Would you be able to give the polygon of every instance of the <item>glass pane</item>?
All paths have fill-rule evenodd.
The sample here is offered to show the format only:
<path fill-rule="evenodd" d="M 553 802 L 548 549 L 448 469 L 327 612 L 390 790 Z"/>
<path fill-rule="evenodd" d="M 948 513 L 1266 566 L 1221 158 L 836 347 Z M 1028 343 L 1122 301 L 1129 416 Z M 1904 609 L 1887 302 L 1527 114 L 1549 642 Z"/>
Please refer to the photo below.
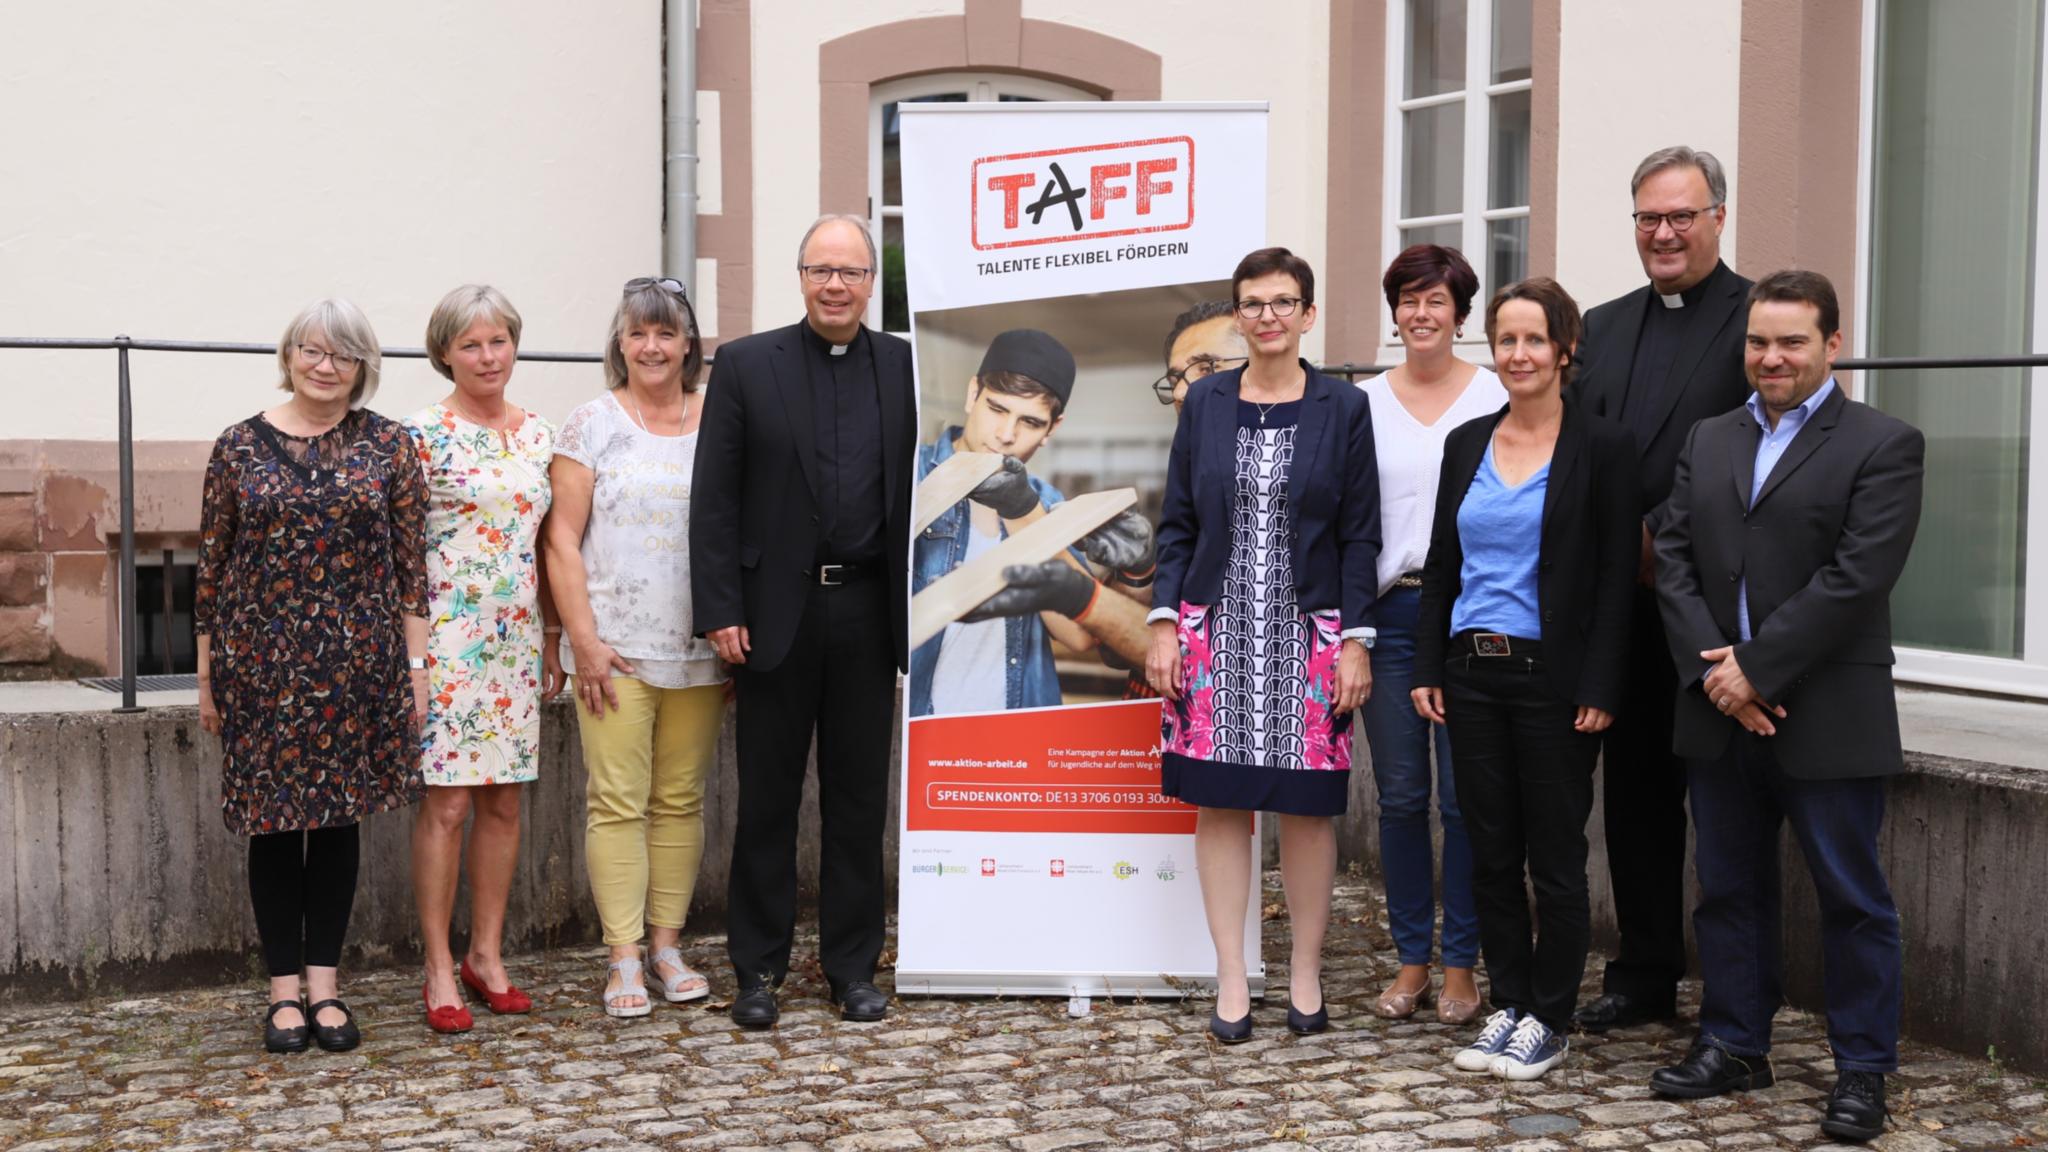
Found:
<path fill-rule="evenodd" d="M 1011 94 L 1002 94 L 998 96 L 998 102 L 1042 102 L 1044 98 L 1032 96 Z"/>
<path fill-rule="evenodd" d="M 1890 0 L 1881 7 L 1876 85 L 1870 348 L 1879 356 L 2019 353 L 2028 349 L 2035 204 L 2037 53 L 2041 34 L 2036 0 L 1953 4 L 1940 0 Z M 2028 411 L 2022 370 L 1879 371 L 1862 377 L 1871 402 L 1919 427 L 1928 438 L 1922 516 L 1907 569 L 1892 600 L 1895 637 L 1904 645 L 2013 657 L 2022 655 Z"/>
<path fill-rule="evenodd" d="M 1453 221 L 1447 223 L 1400 229 L 1402 248 L 1418 244 L 1434 244 L 1460 250 L 1463 244 L 1462 223 Z"/>
<path fill-rule="evenodd" d="M 1404 187 L 1401 216 L 1410 218 L 1462 212 L 1464 104 L 1462 100 L 1403 113 L 1404 137 Z"/>
<path fill-rule="evenodd" d="M 901 102 L 893 101 L 884 104 L 882 111 L 882 205 L 899 206 L 901 202 L 900 145 L 900 103 L 919 102 L 967 102 L 967 93 L 945 93 L 913 97 Z"/>
<path fill-rule="evenodd" d="M 1531 93 L 1526 90 L 1491 97 L 1491 136 L 1489 152 L 1489 208 L 1521 207 L 1528 205 L 1531 126 Z"/>
<path fill-rule="evenodd" d="M 907 289 L 903 224 L 899 214 L 882 219 L 882 279 L 880 285 L 883 304 L 883 331 L 907 334 L 910 328 Z"/>
<path fill-rule="evenodd" d="M 1527 260 L 1529 221 L 1527 217 L 1489 221 L 1485 291 L 1488 295 L 1523 278 L 1527 273 Z"/>
<path fill-rule="evenodd" d="M 1492 31 L 1492 83 L 1501 83 L 1532 78 L 1532 38 L 1531 0 L 1494 0 Z"/>
<path fill-rule="evenodd" d="M 1466 23 L 1466 0 L 1408 0 L 1405 98 L 1413 98 L 1434 95 L 1461 89 L 1465 86 Z"/>

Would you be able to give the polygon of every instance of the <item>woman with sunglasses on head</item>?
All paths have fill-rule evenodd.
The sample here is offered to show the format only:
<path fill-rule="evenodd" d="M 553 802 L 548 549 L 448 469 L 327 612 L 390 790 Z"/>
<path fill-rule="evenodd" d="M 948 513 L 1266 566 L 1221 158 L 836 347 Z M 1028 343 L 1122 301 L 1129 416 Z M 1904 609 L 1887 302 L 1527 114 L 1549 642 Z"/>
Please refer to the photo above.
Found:
<path fill-rule="evenodd" d="M 427 555 L 432 611 L 429 649 L 430 710 L 422 736 L 421 771 L 427 790 L 413 827 L 412 868 L 425 952 L 424 1000 L 429 1027 L 438 1032 L 466 1032 L 474 1023 L 457 983 L 468 986 L 496 1015 L 530 1012 L 532 999 L 511 983 L 500 958 L 505 911 L 519 844 L 521 786 L 538 778 L 541 702 L 559 691 L 563 676 L 553 647 L 542 640 L 561 630 L 551 624 L 538 538 L 550 504 L 549 470 L 556 430 L 549 421 L 509 403 L 505 393 L 517 359 L 522 317 L 502 293 L 488 286 L 465 285 L 445 295 L 430 316 L 425 343 L 431 365 L 454 385 L 447 397 L 410 418 L 430 494 Z M 467 820 L 474 813 L 468 845 L 472 919 L 466 953 L 458 971 L 448 941 Z"/>
<path fill-rule="evenodd" d="M 379 382 L 382 355 L 364 313 L 343 299 L 309 305 L 288 327 L 278 346 L 279 385 L 290 399 L 224 431 L 214 446 L 205 481 L 194 611 L 201 725 L 222 740 L 222 807 L 229 830 L 250 837 L 247 880 L 271 985 L 264 1046 L 271 1052 L 354 1049 L 361 1035 L 338 990 L 338 967 L 354 898 L 360 852 L 358 820 L 420 799 L 418 726 L 427 712 L 427 585 L 423 546 L 427 494 L 413 439 L 403 426 L 364 408 Z"/>
<path fill-rule="evenodd" d="M 610 956 L 603 1010 L 615 1017 L 645 1016 L 650 1010 L 649 972 L 665 1000 L 681 1003 L 709 996 L 708 983 L 677 950 L 704 848 L 703 802 L 724 708 L 726 674 L 709 643 L 692 635 L 688 533 L 692 477 L 701 407 L 696 393 L 705 360 L 695 318 L 680 281 L 664 278 L 627 281 L 605 344 L 606 394 L 575 409 L 557 437 L 550 471 L 554 504 L 544 531 L 551 589 L 568 647 L 562 665 L 572 676 L 587 783 L 587 858 L 592 887 Z M 643 965 L 640 943 L 645 934 L 653 951 Z"/>
<path fill-rule="evenodd" d="M 1253 871 L 1252 811 L 1279 813 L 1282 873 L 1292 928 L 1288 1028 L 1301 1035 L 1328 1028 L 1321 986 L 1322 946 L 1328 923 L 1336 858 L 1334 818 L 1347 806 L 1353 715 L 1369 695 L 1375 568 L 1379 546 L 1378 480 L 1367 400 L 1359 390 L 1315 371 L 1299 355 L 1300 340 L 1315 322 L 1313 271 L 1284 247 L 1246 255 L 1232 277 L 1236 324 L 1249 346 L 1249 364 L 1195 381 L 1186 394 L 1171 453 L 1158 545 L 1147 677 L 1166 702 L 1162 710 L 1162 791 L 1200 808 L 1196 836 L 1197 870 L 1217 961 L 1218 993 L 1210 1032 L 1224 1044 L 1249 1040 L 1252 1028 L 1244 949 Z"/>

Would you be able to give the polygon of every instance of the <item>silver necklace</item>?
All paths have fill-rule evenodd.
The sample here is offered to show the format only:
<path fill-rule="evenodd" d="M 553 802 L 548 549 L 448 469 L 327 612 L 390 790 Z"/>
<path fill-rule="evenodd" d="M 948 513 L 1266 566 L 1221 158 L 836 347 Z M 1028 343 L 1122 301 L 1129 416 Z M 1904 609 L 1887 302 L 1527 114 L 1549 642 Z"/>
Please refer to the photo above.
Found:
<path fill-rule="evenodd" d="M 1253 401 L 1254 405 L 1259 411 L 1259 420 L 1262 427 L 1266 424 L 1268 415 L 1273 408 L 1285 401 L 1276 401 L 1264 404 Z"/>
<path fill-rule="evenodd" d="M 646 420 L 639 404 L 628 388 L 628 396 L 633 405 L 635 415 L 642 429 L 652 435 L 659 435 L 653 433 Z M 679 423 L 679 430 L 687 422 L 688 400 L 689 393 L 685 392 L 682 395 L 682 414 Z"/>

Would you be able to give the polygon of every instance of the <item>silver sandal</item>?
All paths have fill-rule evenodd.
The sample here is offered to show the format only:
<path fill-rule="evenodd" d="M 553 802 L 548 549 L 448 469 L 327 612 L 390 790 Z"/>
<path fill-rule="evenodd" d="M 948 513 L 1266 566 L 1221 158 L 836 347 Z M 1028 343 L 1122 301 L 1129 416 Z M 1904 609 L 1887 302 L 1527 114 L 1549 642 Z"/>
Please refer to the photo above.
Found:
<path fill-rule="evenodd" d="M 608 972 L 616 972 L 620 978 L 620 987 L 615 990 L 606 990 L 601 995 L 604 1011 L 607 1016 L 618 1018 L 633 1018 L 647 1016 L 651 1011 L 651 1001 L 644 983 L 642 961 L 634 956 L 607 963 Z M 622 1004 L 618 1002 L 637 995 L 643 1002 L 636 1006 Z"/>
<path fill-rule="evenodd" d="M 707 998 L 710 993 L 708 978 L 690 968 L 683 959 L 678 948 L 671 946 L 654 951 L 650 961 L 650 971 L 662 985 L 665 999 L 671 1003 L 683 1003 Z M 665 963 L 672 965 L 680 971 L 673 979 L 663 977 L 659 966 Z M 682 987 L 694 981 L 700 985 L 690 990 Z"/>

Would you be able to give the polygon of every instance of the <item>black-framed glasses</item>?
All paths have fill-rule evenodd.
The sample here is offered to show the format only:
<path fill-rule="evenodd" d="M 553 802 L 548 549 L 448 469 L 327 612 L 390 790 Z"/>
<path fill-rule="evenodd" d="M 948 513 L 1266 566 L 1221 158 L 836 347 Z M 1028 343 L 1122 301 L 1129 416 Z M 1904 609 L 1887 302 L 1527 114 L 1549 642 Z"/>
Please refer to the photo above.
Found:
<path fill-rule="evenodd" d="M 322 349 L 312 345 L 302 343 L 295 346 L 300 364 L 308 370 L 317 368 L 323 360 L 329 360 L 338 372 L 346 373 L 354 370 L 361 362 L 361 357 L 350 354 Z"/>
<path fill-rule="evenodd" d="M 816 285 L 823 285 L 829 283 L 835 275 L 848 287 L 858 287 L 873 273 L 871 268 L 839 267 L 823 265 L 800 265 L 800 270 L 809 282 Z"/>
<path fill-rule="evenodd" d="M 1175 401 L 1175 393 L 1192 381 L 1248 362 L 1249 356 L 1217 357 L 1203 355 L 1194 357 L 1184 368 L 1168 370 L 1153 382 L 1152 389 L 1160 405 L 1172 405 Z"/>
<path fill-rule="evenodd" d="M 1237 315 L 1244 320 L 1257 320 L 1266 309 L 1270 308 L 1274 316 L 1280 318 L 1292 317 L 1303 302 L 1300 298 L 1281 297 L 1270 301 L 1242 300 L 1235 302 L 1234 308 Z"/>
<path fill-rule="evenodd" d="M 1705 208 L 1697 210 L 1681 210 L 1667 213 L 1641 212 L 1630 213 L 1638 230 L 1647 234 L 1656 232 L 1661 224 L 1668 223 L 1675 232 L 1683 233 L 1689 231 L 1699 217 L 1711 213 L 1721 205 L 1711 204 Z"/>

